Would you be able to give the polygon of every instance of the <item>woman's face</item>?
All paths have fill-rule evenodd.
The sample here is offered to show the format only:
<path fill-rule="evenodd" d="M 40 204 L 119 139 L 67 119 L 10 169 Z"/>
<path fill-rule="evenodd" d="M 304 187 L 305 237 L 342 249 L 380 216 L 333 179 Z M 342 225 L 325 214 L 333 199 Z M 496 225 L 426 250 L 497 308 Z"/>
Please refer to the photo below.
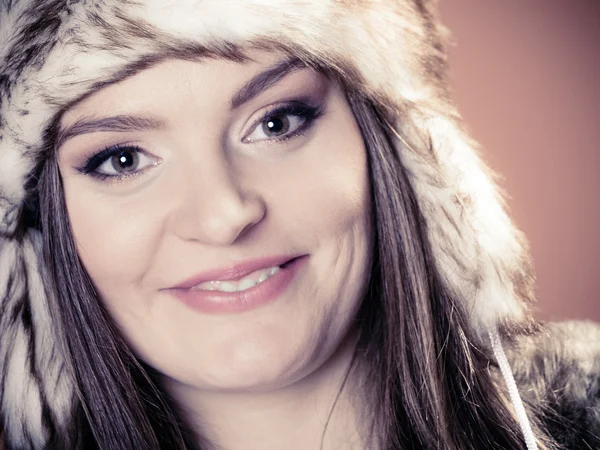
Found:
<path fill-rule="evenodd" d="M 371 242 L 367 161 L 363 141 L 345 97 L 335 83 L 310 69 L 279 64 L 284 60 L 272 53 L 248 64 L 221 60 L 191 61 L 169 60 L 96 92 L 69 110 L 62 118 L 58 154 L 70 222 L 80 257 L 102 300 L 135 353 L 174 382 L 207 390 L 262 390 L 287 385 L 311 373 L 327 359 L 346 336 L 364 293 L 370 269 Z"/>

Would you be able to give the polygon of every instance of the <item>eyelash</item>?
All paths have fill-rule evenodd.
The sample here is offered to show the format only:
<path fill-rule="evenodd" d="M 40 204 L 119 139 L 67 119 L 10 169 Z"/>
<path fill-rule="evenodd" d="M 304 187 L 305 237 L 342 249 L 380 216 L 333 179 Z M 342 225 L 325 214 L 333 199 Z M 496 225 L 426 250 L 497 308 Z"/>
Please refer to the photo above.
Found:
<path fill-rule="evenodd" d="M 281 143 L 303 135 L 309 130 L 317 119 L 323 115 L 324 111 L 322 106 L 312 106 L 298 101 L 277 106 L 265 112 L 252 126 L 250 134 L 259 126 L 269 118 L 277 116 L 296 116 L 303 119 L 302 124 L 295 130 L 283 136 L 251 141 L 248 143 Z M 93 177 L 99 180 L 114 180 L 118 181 L 137 176 L 146 169 L 143 169 L 124 174 L 116 175 L 103 173 L 96 170 L 113 156 L 125 150 L 135 151 L 137 153 L 149 156 L 145 150 L 134 144 L 130 144 L 124 143 L 110 146 L 93 155 L 80 167 L 76 168 L 79 172 Z M 244 141 L 248 138 L 248 134 L 241 140 Z"/>
<path fill-rule="evenodd" d="M 132 150 L 141 154 L 148 155 L 148 153 L 140 147 L 134 144 L 125 143 L 110 146 L 95 154 L 86 160 L 83 166 L 76 168 L 80 173 L 92 176 L 100 180 L 112 179 L 116 179 L 120 180 L 132 177 L 132 176 L 139 175 L 140 171 L 118 175 L 105 174 L 96 170 L 113 156 L 126 150 Z"/>
<path fill-rule="evenodd" d="M 268 118 L 285 115 L 290 116 L 296 116 L 303 119 L 303 123 L 294 131 L 281 137 L 260 140 L 255 142 L 283 142 L 305 134 L 309 130 L 316 120 L 322 116 L 324 112 L 322 106 L 311 106 L 307 104 L 299 102 L 293 102 L 286 104 L 277 106 L 267 111 L 252 125 L 251 130 L 253 131 L 261 124 L 265 122 Z M 243 140 L 247 138 L 246 136 Z"/>

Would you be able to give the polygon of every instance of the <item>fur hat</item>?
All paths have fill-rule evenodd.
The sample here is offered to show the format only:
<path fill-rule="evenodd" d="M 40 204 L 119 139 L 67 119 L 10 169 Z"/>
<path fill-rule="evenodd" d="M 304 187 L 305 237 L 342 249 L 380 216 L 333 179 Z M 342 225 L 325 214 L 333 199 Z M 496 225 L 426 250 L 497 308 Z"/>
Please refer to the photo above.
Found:
<path fill-rule="evenodd" d="M 10 441 L 39 448 L 47 439 L 49 426 L 62 425 L 72 407 L 72 383 L 65 373 L 60 350 L 55 341 L 42 278 L 40 231 L 29 226 L 22 215 L 27 200 L 35 194 L 30 174 L 40 161 L 46 133 L 61 112 L 95 90 L 122 79 L 166 57 L 231 55 L 248 48 L 276 48 L 334 69 L 383 109 L 395 137 L 394 145 L 408 173 L 424 218 L 437 269 L 448 287 L 458 294 L 471 318 L 472 327 L 480 333 L 527 319 L 527 302 L 533 298 L 532 279 L 526 244 L 506 213 L 502 197 L 468 137 L 461 131 L 457 114 L 447 94 L 445 74 L 444 30 L 438 23 L 431 0 L 7 0 L 0 2 L 0 338 L 0 397 L 5 429 Z"/>

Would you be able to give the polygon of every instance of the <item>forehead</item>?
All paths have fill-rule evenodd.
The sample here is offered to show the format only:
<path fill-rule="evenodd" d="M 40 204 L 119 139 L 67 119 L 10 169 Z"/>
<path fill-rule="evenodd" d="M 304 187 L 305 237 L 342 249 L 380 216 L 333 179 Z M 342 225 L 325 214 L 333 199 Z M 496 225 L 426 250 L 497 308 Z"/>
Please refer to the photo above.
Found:
<path fill-rule="evenodd" d="M 206 106 L 215 106 L 227 103 L 235 107 L 236 98 L 234 94 L 244 94 L 237 92 L 242 88 L 247 88 L 248 81 L 254 81 L 254 90 L 274 83 L 288 74 L 306 69 L 306 66 L 297 59 L 281 53 L 261 51 L 251 53 L 248 59 L 243 62 L 216 58 L 179 59 L 173 58 L 161 61 L 124 79 L 97 90 L 69 108 L 62 114 L 60 123 L 63 127 L 71 124 L 83 116 L 98 115 L 102 116 L 124 114 L 134 111 L 158 110 L 167 105 L 169 99 L 177 96 L 188 95 Z"/>

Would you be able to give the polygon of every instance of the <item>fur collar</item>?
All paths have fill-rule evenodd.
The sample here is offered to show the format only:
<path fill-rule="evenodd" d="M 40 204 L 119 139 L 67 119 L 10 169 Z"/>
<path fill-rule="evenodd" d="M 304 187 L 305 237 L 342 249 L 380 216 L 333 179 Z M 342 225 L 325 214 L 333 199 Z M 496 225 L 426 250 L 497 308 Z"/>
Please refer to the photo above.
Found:
<path fill-rule="evenodd" d="M 538 418 L 551 436 L 565 449 L 600 449 L 600 325 L 590 322 L 565 322 L 561 323 L 550 323 L 535 335 L 520 337 L 512 347 L 507 349 L 512 368 L 523 400 Z"/>

